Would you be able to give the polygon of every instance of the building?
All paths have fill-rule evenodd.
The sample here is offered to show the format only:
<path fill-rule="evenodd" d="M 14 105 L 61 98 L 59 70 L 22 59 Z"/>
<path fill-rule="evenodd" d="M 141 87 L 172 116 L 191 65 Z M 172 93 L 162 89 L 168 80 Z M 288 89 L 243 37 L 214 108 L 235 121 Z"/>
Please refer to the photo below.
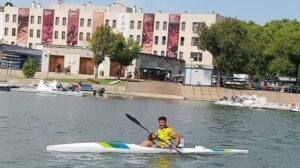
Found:
<path fill-rule="evenodd" d="M 186 66 L 197 65 L 201 64 L 205 67 L 212 67 L 212 56 L 209 52 L 198 50 L 197 45 L 198 40 L 194 31 L 203 23 L 209 25 L 222 21 L 226 18 L 216 13 L 198 14 L 194 14 L 186 12 L 179 14 L 174 14 L 164 13 L 160 11 L 156 13 L 144 13 L 142 10 L 135 7 L 127 7 L 119 0 L 108 6 L 97 6 L 90 3 L 80 5 L 60 3 L 54 4 L 50 4 L 47 9 L 42 9 L 40 4 L 33 2 L 31 8 L 9 7 L 5 7 L 0 13 L 0 30 L 0 38 L 3 37 L 4 43 L 43 50 L 42 67 L 42 71 L 54 71 L 58 63 L 65 67 L 72 66 L 72 73 L 79 74 L 89 74 L 93 73 L 92 53 L 87 48 L 89 45 L 88 41 L 96 27 L 102 25 L 111 26 L 114 31 L 123 33 L 126 38 L 132 38 L 141 44 L 143 53 L 151 55 L 158 55 L 172 59 L 176 59 L 185 60 Z M 112 69 L 117 64 L 107 59 L 99 68 L 100 74 L 107 76 L 112 75 Z M 134 66 L 136 61 L 133 61 Z"/>

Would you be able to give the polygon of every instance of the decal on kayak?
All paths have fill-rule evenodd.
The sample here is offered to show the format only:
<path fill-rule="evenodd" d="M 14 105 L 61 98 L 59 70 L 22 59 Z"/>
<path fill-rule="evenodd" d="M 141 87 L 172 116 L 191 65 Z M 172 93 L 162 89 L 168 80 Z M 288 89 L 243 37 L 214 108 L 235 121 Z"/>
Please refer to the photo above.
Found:
<path fill-rule="evenodd" d="M 210 150 L 213 150 L 211 151 L 218 152 L 231 152 L 231 149 L 224 149 L 214 148 Z"/>
<path fill-rule="evenodd" d="M 129 148 L 126 144 L 118 142 L 98 142 L 98 144 L 106 148 L 116 148 L 125 149 L 129 149 Z"/>

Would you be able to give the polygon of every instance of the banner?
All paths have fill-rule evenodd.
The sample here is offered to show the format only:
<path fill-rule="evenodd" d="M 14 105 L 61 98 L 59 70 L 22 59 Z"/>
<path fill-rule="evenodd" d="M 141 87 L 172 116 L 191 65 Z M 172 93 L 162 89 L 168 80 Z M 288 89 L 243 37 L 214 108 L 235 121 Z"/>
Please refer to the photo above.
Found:
<path fill-rule="evenodd" d="M 27 44 L 28 34 L 28 30 L 29 14 L 29 8 L 19 8 L 18 15 L 18 22 L 17 39 L 17 45 L 25 47 Z"/>
<path fill-rule="evenodd" d="M 95 31 L 97 27 L 99 27 L 104 24 L 104 12 L 94 12 L 93 19 L 93 33 Z"/>
<path fill-rule="evenodd" d="M 43 15 L 43 19 L 42 36 L 42 44 L 50 44 L 52 43 L 53 33 L 54 16 L 54 10 L 46 9 L 44 9 Z"/>
<path fill-rule="evenodd" d="M 121 33 L 122 33 L 125 38 L 128 38 L 129 36 L 129 14 L 127 13 L 119 13 L 118 15 L 117 26 L 117 30 Z"/>
<path fill-rule="evenodd" d="M 67 45 L 68 45 L 72 46 L 77 45 L 78 37 L 78 31 L 79 15 L 79 11 L 71 11 L 70 9 L 68 16 L 68 21 L 67 38 L 67 43 L 66 41 Z"/>
<path fill-rule="evenodd" d="M 180 21 L 180 15 L 178 14 L 170 14 L 169 17 L 169 24 L 168 35 L 167 52 L 167 57 L 173 58 L 177 58 L 178 52 L 178 43 L 179 39 Z"/>
<path fill-rule="evenodd" d="M 154 25 L 155 15 L 153 14 L 144 14 L 143 32 L 142 37 L 142 53 L 144 53 L 151 54 L 152 52 L 153 34 L 154 29 Z"/>

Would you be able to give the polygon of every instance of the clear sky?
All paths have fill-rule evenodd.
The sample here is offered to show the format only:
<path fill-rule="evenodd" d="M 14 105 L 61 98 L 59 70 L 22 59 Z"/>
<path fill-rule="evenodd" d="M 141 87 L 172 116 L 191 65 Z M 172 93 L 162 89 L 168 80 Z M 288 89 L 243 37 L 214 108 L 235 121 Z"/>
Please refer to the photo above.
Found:
<path fill-rule="evenodd" d="M 245 20 L 251 20 L 256 22 L 260 24 L 263 24 L 273 19 L 281 19 L 285 18 L 292 19 L 296 19 L 300 20 L 300 0 L 124 0 L 126 6 L 135 6 L 143 8 L 143 12 L 156 12 L 160 10 L 163 12 L 176 13 L 181 13 L 185 11 L 192 13 L 208 13 L 214 11 L 219 13 L 224 16 L 233 17 Z M 9 0 L 17 6 L 28 7 L 31 5 L 32 0 Z M 94 4 L 103 5 L 107 5 L 112 3 L 117 0 L 90 0 Z M 36 0 L 36 2 L 41 2 L 43 8 L 47 8 L 49 3 L 56 3 L 56 0 Z M 76 3 L 80 4 L 87 3 L 89 0 L 66 0 L 66 3 Z M 0 0 L 1 3 L 3 3 L 7 0 Z"/>

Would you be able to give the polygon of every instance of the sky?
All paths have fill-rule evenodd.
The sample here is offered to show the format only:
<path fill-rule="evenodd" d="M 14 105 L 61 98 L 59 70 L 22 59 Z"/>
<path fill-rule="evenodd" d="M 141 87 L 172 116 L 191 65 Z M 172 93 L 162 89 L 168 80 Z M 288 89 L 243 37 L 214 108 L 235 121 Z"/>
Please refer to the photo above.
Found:
<path fill-rule="evenodd" d="M 232 17 L 240 19 L 249 21 L 250 20 L 255 22 L 259 24 L 263 24 L 274 19 L 284 19 L 284 18 L 300 20 L 300 0 L 124 0 L 125 5 L 130 7 L 135 6 L 143 9 L 143 12 L 156 12 L 160 11 L 170 13 L 182 13 L 186 11 L 190 13 L 209 13 L 214 11 L 224 16 L 228 17 Z M 72 3 L 81 4 L 86 3 L 90 1 L 94 4 L 101 5 L 107 5 L 111 4 L 117 0 L 67 0 L 64 3 Z M 15 5 L 19 7 L 30 7 L 32 0 L 8 0 Z M 47 8 L 49 3 L 56 3 L 58 0 L 36 0 L 36 2 L 41 2 L 43 8 Z M 0 0 L 0 4 L 4 4 L 7 0 Z"/>

